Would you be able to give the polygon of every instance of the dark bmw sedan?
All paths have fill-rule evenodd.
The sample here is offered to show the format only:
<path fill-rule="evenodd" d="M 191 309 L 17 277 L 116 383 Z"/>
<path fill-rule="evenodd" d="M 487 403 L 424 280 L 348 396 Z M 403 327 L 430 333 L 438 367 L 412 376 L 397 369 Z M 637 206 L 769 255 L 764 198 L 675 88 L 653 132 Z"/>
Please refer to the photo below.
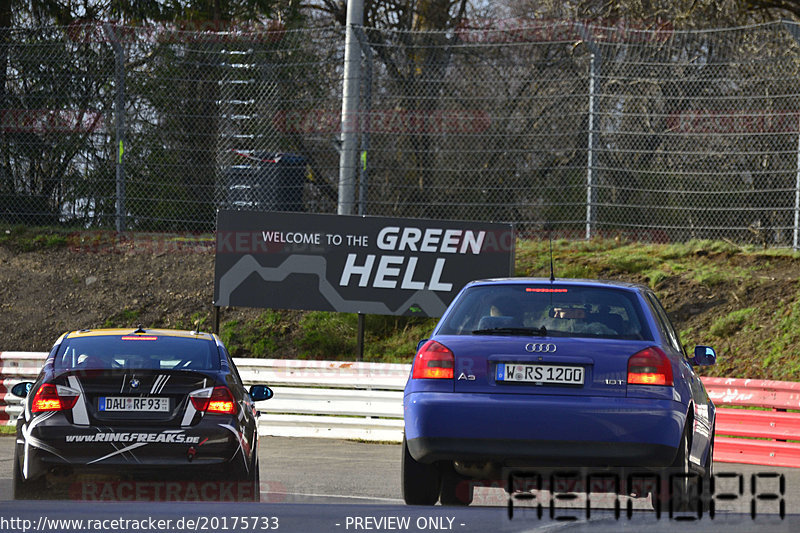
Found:
<path fill-rule="evenodd" d="M 649 288 L 635 284 L 586 280 L 511 279 L 480 280 L 467 285 L 451 304 L 427 341 L 420 344 L 404 394 L 405 434 L 402 475 L 403 495 L 408 504 L 469 504 L 472 500 L 473 480 L 496 478 L 510 470 L 583 469 L 610 472 L 615 476 L 637 473 L 670 482 L 668 489 L 650 488 L 657 506 L 665 501 L 682 510 L 699 508 L 712 475 L 715 409 L 695 369 L 716 362 L 714 349 L 699 345 L 688 355 L 660 302 Z M 644 494 L 620 483 L 612 488 L 622 494 Z"/>
<path fill-rule="evenodd" d="M 13 479 L 15 499 L 47 497 L 56 486 L 85 487 L 89 485 L 98 497 L 96 479 L 113 480 L 113 485 L 103 487 L 112 497 L 119 492 L 146 499 L 179 498 L 187 493 L 197 498 L 259 500 L 259 483 L 257 411 L 253 402 L 270 398 L 273 392 L 266 385 L 254 385 L 247 391 L 230 356 L 217 335 L 197 332 L 140 329 L 110 329 L 74 331 L 61 336 L 53 346 L 36 381 L 19 383 L 11 392 L 24 398 L 23 411 L 17 421 Z M 139 485 L 126 491 L 120 481 L 167 480 L 184 483 L 169 486 Z M 189 485 L 200 481 L 212 483 L 214 487 Z"/>

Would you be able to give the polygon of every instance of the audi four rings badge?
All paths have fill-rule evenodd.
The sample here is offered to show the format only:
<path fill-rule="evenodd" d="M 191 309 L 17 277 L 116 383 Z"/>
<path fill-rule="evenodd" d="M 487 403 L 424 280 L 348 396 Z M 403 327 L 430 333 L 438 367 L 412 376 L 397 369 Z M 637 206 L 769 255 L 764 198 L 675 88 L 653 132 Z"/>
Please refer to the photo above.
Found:
<path fill-rule="evenodd" d="M 556 344 L 548 343 L 529 343 L 525 345 L 525 351 L 533 353 L 552 353 L 556 352 L 557 348 Z"/>

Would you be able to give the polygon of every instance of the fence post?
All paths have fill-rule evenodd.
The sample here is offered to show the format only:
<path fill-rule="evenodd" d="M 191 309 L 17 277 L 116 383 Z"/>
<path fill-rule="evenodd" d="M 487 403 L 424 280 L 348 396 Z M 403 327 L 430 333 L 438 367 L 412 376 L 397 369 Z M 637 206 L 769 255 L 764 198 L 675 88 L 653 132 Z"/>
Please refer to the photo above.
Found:
<path fill-rule="evenodd" d="M 794 216 L 793 243 L 793 249 L 798 251 L 798 242 L 800 227 L 800 126 L 798 129 L 798 140 L 797 151 L 796 170 L 795 197 Z"/>
<path fill-rule="evenodd" d="M 353 31 L 359 42 L 360 48 L 364 55 L 364 104 L 359 121 L 361 133 L 361 154 L 359 168 L 359 191 L 358 214 L 362 216 L 366 215 L 369 149 L 370 132 L 371 94 L 372 72 L 372 51 L 362 27 L 354 26 Z M 366 315 L 358 312 L 357 343 L 357 359 L 363 362 L 365 333 L 365 321 Z"/>
<path fill-rule="evenodd" d="M 115 103 L 114 107 L 116 142 L 116 160 L 115 164 L 116 170 L 116 232 L 121 233 L 126 231 L 125 188 L 124 152 L 125 146 L 125 57 L 124 50 L 116 36 L 111 24 L 105 22 L 103 29 L 113 48 L 115 56 Z"/>
<path fill-rule="evenodd" d="M 341 215 L 352 214 L 355 201 L 355 181 L 357 162 L 358 120 L 360 73 L 360 48 L 355 32 L 355 26 L 363 25 L 363 0 L 349 0 L 347 7 L 347 20 L 346 33 L 341 124 L 341 148 L 340 157 L 337 213 Z"/>
<path fill-rule="evenodd" d="M 373 58 L 372 52 L 366 35 L 361 27 L 354 27 L 353 30 L 358 40 L 365 59 L 364 64 L 364 101 L 363 108 L 359 122 L 361 126 L 361 153 L 359 169 L 360 174 L 359 187 L 359 194 L 358 215 L 366 215 L 369 152 L 371 107 L 371 93 Z"/>
<path fill-rule="evenodd" d="M 589 91 L 588 116 L 587 163 L 587 191 L 586 224 L 586 240 L 590 240 L 592 235 L 593 218 L 595 214 L 592 209 L 593 205 L 593 176 L 594 142 L 593 130 L 594 114 L 594 89 L 595 67 L 595 55 L 592 51 L 590 58 Z"/>
<path fill-rule="evenodd" d="M 581 25 L 581 31 L 584 43 L 589 50 L 590 54 L 589 83 L 587 138 L 587 181 L 586 220 L 586 232 L 585 236 L 586 240 L 590 240 L 592 236 L 593 226 L 595 225 L 596 213 L 593 208 L 595 201 L 595 188 L 593 171 L 595 158 L 594 153 L 594 102 L 595 82 L 602 60 L 600 50 L 592 40 L 590 32 L 585 25 Z"/>
<path fill-rule="evenodd" d="M 798 130 L 798 143 L 797 148 L 796 171 L 795 195 L 794 216 L 793 239 L 793 249 L 798 250 L 800 234 L 800 127 Z M 798 45 L 800 45 L 800 27 L 794 22 L 786 20 L 781 21 L 783 26 Z"/>

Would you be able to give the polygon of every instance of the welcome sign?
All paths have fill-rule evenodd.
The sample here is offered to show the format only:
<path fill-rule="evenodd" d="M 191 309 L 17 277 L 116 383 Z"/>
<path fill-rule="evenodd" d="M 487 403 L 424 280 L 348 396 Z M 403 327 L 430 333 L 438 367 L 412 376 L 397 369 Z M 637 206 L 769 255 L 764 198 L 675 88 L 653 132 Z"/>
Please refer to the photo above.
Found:
<path fill-rule="evenodd" d="M 440 316 L 461 288 L 472 279 L 513 275 L 515 236 L 510 224 L 292 213 L 223 210 L 218 212 L 217 225 L 214 304 L 218 306 L 236 306 L 333 311 L 391 315 Z"/>

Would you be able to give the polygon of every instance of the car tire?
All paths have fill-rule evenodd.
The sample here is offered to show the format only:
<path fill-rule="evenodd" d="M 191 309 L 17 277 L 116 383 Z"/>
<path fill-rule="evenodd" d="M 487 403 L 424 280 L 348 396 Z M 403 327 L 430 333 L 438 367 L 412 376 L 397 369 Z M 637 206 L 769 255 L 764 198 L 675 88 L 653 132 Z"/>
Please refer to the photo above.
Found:
<path fill-rule="evenodd" d="M 433 505 L 439 500 L 441 479 L 439 469 L 433 464 L 426 464 L 418 462 L 410 455 L 406 441 L 404 436 L 402 445 L 403 451 L 401 466 L 402 486 L 403 499 L 407 505 L 424 505 L 429 506 Z"/>
<path fill-rule="evenodd" d="M 708 456 L 706 460 L 705 471 L 704 475 L 702 477 L 702 492 L 700 500 L 703 513 L 711 512 L 714 498 L 711 488 L 713 477 L 714 466 L 713 461 L 714 439 L 714 429 L 712 429 L 709 445 Z"/>
<path fill-rule="evenodd" d="M 45 491 L 45 479 L 41 478 L 33 481 L 25 481 L 20 470 L 18 458 L 15 453 L 14 459 L 13 478 L 13 499 L 18 500 L 43 499 L 46 498 Z"/>
<path fill-rule="evenodd" d="M 661 480 L 661 493 L 658 498 L 661 504 L 661 512 L 693 512 L 698 510 L 698 505 L 702 499 L 699 493 L 700 477 L 696 475 L 692 475 L 689 463 L 689 455 L 691 444 L 687 427 L 683 432 L 676 456 L 671 465 L 660 472 Z M 655 510 L 657 497 L 652 496 L 652 502 Z"/>
<path fill-rule="evenodd" d="M 229 464 L 227 472 L 222 473 L 220 479 L 228 483 L 232 482 L 234 487 L 234 501 L 242 501 L 246 502 L 255 501 L 260 501 L 260 493 L 259 495 L 260 482 L 259 467 L 257 453 L 254 453 L 248 469 L 244 462 L 240 460 L 237 454 L 235 464 Z"/>
<path fill-rule="evenodd" d="M 13 469 L 13 499 L 18 500 L 28 499 L 25 494 L 26 490 L 25 483 L 22 479 L 22 475 L 19 468 L 19 463 L 17 458 L 15 454 L 13 461 L 14 466 Z"/>
<path fill-rule="evenodd" d="M 257 455 L 254 452 L 254 458 L 253 465 L 251 469 L 250 483 L 252 490 L 252 502 L 260 502 L 260 478 L 259 463 Z"/>
<path fill-rule="evenodd" d="M 474 494 L 474 487 L 470 480 L 458 474 L 453 468 L 452 464 L 446 463 L 441 470 L 441 482 L 439 498 L 442 505 L 447 506 L 467 506 L 472 503 Z"/>

